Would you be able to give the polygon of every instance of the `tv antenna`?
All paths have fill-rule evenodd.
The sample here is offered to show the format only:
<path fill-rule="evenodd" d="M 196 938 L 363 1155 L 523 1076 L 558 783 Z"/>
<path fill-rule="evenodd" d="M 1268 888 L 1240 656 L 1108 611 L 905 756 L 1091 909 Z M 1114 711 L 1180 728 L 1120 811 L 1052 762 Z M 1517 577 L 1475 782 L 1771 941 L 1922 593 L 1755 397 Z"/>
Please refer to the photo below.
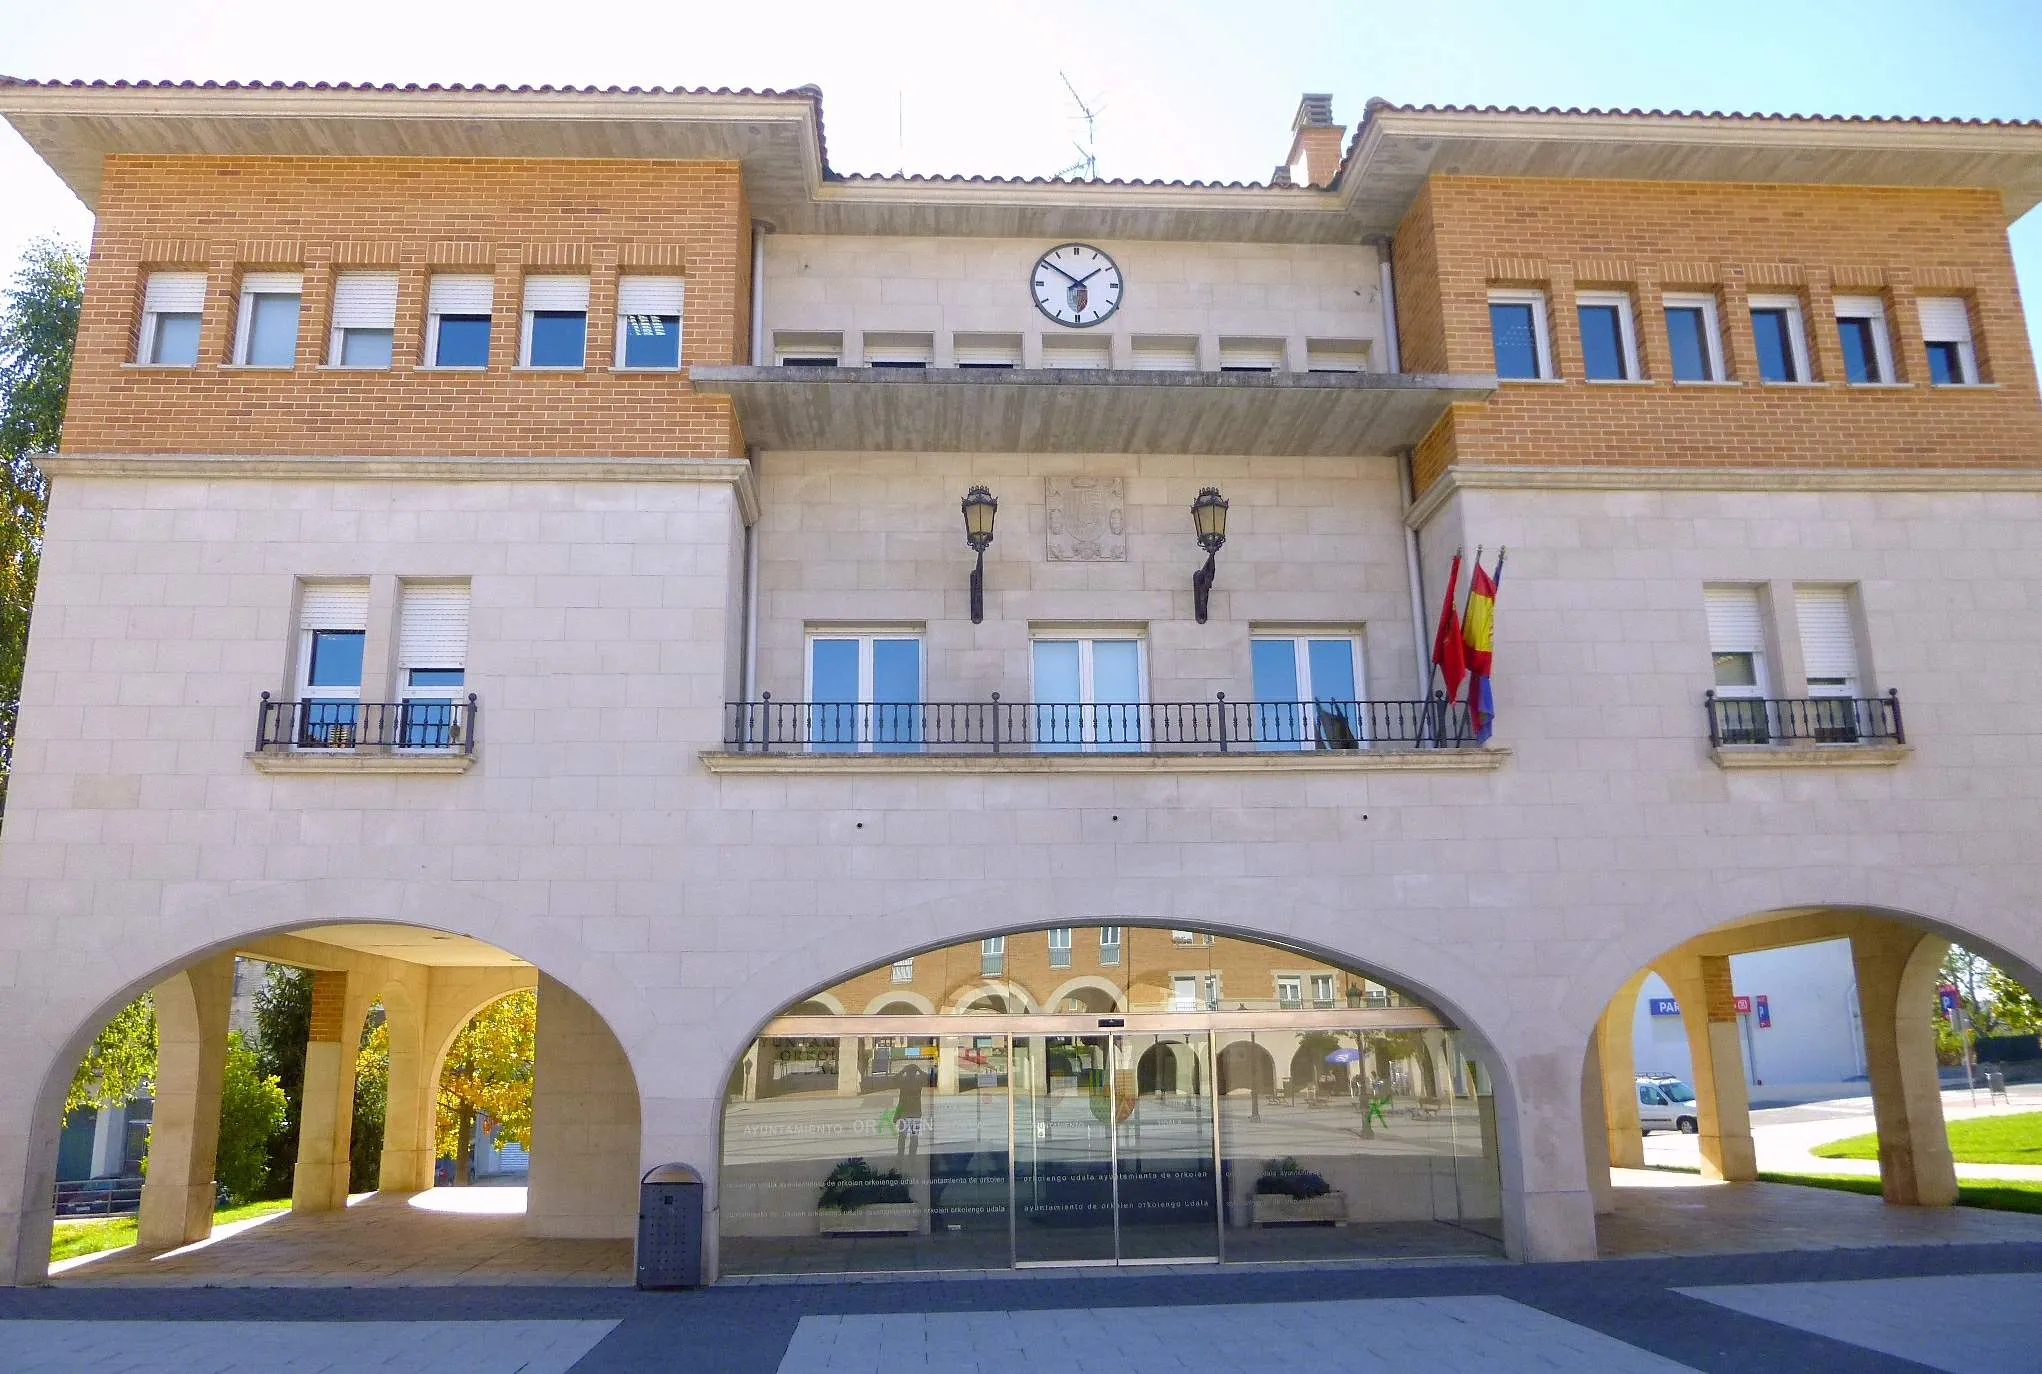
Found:
<path fill-rule="evenodd" d="M 1078 160 L 1056 173 L 1059 178 L 1082 174 L 1083 179 L 1097 179 L 1096 126 L 1099 115 L 1103 112 L 1103 104 L 1096 108 L 1081 96 L 1066 73 L 1060 70 L 1059 75 L 1078 111 L 1078 115 L 1085 127 L 1085 137 L 1082 144 L 1074 141 L 1073 145 L 1078 155 Z"/>

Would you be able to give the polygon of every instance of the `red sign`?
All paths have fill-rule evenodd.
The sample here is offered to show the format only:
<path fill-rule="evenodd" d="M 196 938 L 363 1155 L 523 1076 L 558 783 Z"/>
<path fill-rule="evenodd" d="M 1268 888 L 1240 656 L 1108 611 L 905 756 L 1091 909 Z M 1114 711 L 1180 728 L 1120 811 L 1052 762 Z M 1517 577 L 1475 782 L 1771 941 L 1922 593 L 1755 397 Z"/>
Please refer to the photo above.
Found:
<path fill-rule="evenodd" d="M 1753 1010 L 1750 996 L 1739 995 L 1734 998 L 1734 1009 L 1737 1014 L 1748 1014 Z"/>

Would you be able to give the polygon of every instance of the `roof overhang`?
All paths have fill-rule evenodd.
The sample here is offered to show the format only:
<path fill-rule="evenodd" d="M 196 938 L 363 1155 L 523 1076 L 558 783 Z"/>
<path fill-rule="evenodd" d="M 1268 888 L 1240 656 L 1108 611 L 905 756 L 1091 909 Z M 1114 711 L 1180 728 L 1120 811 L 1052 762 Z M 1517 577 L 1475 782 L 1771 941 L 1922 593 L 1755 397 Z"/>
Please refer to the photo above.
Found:
<path fill-rule="evenodd" d="M 1468 375 L 1166 372 L 1143 371 L 698 367 L 691 373 L 696 390 L 732 397 L 748 442 L 765 451 L 1163 453 L 1325 457 L 1383 455 L 1417 443 L 1454 402 L 1483 400 L 1494 390 L 1494 377 Z"/>

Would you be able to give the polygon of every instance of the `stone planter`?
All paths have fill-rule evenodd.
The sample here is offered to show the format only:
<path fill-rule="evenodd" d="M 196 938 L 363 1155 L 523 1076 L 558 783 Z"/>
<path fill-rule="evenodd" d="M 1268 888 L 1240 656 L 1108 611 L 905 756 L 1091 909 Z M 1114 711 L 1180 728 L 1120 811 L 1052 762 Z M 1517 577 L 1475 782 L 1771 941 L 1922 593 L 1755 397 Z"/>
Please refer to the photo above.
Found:
<path fill-rule="evenodd" d="M 822 1235 L 916 1234 L 922 1230 L 921 1209 L 915 1202 L 872 1204 L 849 1211 L 823 1210 L 819 1213 L 819 1230 Z"/>
<path fill-rule="evenodd" d="M 1314 1223 L 1344 1224 L 1347 1219 L 1347 1204 L 1344 1192 L 1336 1190 L 1317 1197 L 1301 1199 L 1275 1194 L 1255 1194 L 1253 1201 L 1253 1223 L 1258 1226 Z"/>

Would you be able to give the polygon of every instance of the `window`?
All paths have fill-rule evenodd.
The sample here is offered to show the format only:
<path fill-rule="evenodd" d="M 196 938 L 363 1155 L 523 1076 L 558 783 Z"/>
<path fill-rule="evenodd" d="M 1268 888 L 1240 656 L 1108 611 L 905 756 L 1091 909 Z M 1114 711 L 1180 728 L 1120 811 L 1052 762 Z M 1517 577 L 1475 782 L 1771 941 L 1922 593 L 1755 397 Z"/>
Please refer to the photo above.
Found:
<path fill-rule="evenodd" d="M 784 366 L 807 367 L 837 367 L 842 355 L 842 336 L 834 333 L 777 333 L 774 339 L 776 365 Z"/>
<path fill-rule="evenodd" d="M 1492 290 L 1489 294 L 1489 309 L 1495 365 L 1499 379 L 1544 379 L 1552 377 L 1544 293 L 1536 290 Z"/>
<path fill-rule="evenodd" d="M 980 971 L 982 976 L 991 977 L 1001 975 L 1004 971 L 1005 937 L 997 936 L 983 939 L 980 943 Z"/>
<path fill-rule="evenodd" d="M 1196 932 L 1188 930 L 1173 929 L 1170 933 L 1171 941 L 1176 944 L 1189 945 L 1196 942 Z"/>
<path fill-rule="evenodd" d="M 912 957 L 896 961 L 891 965 L 891 982 L 898 984 L 912 983 L 914 975 L 914 961 Z"/>
<path fill-rule="evenodd" d="M 1081 370 L 1108 370 L 1111 365 L 1109 344 L 1106 338 L 1057 338 L 1043 340 L 1041 365 L 1045 368 Z"/>
<path fill-rule="evenodd" d="M 958 334 L 953 341 L 955 366 L 967 369 L 1009 370 L 1020 367 L 1022 359 L 1020 335 L 986 334 Z"/>
<path fill-rule="evenodd" d="M 1272 372 L 1281 370 L 1284 364 L 1284 347 L 1281 340 L 1269 339 L 1223 339 L 1219 340 L 1218 352 L 1219 370 L 1223 372 Z"/>
<path fill-rule="evenodd" d="M 1883 305 L 1879 297 L 1839 296 L 1834 299 L 1846 380 L 1852 384 L 1866 385 L 1892 382 L 1894 377 Z"/>
<path fill-rule="evenodd" d="M 586 276 L 548 275 L 525 278 L 521 346 L 521 366 L 536 368 L 580 369 L 586 366 L 586 349 L 589 282 Z"/>
<path fill-rule="evenodd" d="M 365 634 L 368 608 L 367 581 L 308 582 L 301 587 L 299 663 L 297 694 L 300 704 L 296 738 L 299 746 L 342 748 L 356 745 L 358 710 L 361 694 Z"/>
<path fill-rule="evenodd" d="M 1198 1010 L 1198 980 L 1196 975 L 1172 975 L 1172 997 L 1171 1010 L 1181 1012 Z"/>
<path fill-rule="evenodd" d="M 1194 371 L 1198 369 L 1197 352 L 1197 341 L 1195 337 L 1139 336 L 1132 340 L 1130 355 L 1131 367 L 1136 370 L 1179 371 Z"/>
<path fill-rule="evenodd" d="M 809 749 L 820 752 L 909 752 L 919 749 L 922 737 L 922 640 L 914 633 L 836 634 L 817 632 L 809 638 Z"/>
<path fill-rule="evenodd" d="M 673 276 L 622 276 L 618 284 L 618 319 L 615 366 L 625 369 L 674 370 L 680 367 L 683 293 L 683 279 Z"/>
<path fill-rule="evenodd" d="M 137 362 L 160 366 L 195 366 L 198 360 L 201 316 L 207 276 L 202 272 L 161 271 L 150 274 L 145 290 Z"/>
<path fill-rule="evenodd" d="M 1810 707 L 1812 733 L 1819 742 L 1854 743 L 1859 737 L 1855 700 L 1862 696 L 1851 590 L 1841 586 L 1797 586 L 1794 595 L 1808 694 L 1817 700 Z"/>
<path fill-rule="evenodd" d="M 921 370 L 929 367 L 933 359 L 933 338 L 928 335 L 900 334 L 867 334 L 863 340 L 864 360 L 867 367 Z"/>
<path fill-rule="evenodd" d="M 1935 385 L 1971 385 L 1980 381 L 1966 299 L 1959 297 L 1920 297 L 1917 305 L 1929 367 L 1930 382 Z"/>
<path fill-rule="evenodd" d="M 1759 590 L 1751 586 L 1712 586 L 1705 588 L 1705 608 L 1713 665 L 1720 737 L 1727 743 L 1767 743 L 1770 737 L 1764 700 L 1769 694 L 1764 645 L 1764 627 Z"/>
<path fill-rule="evenodd" d="M 428 296 L 426 367 L 482 368 L 488 365 L 493 297 L 493 278 L 485 274 L 437 274 L 432 278 Z"/>
<path fill-rule="evenodd" d="M 296 362 L 303 276 L 297 273 L 248 273 L 243 275 L 236 333 L 235 364 L 244 366 L 268 368 L 291 368 Z"/>
<path fill-rule="evenodd" d="M 1779 383 L 1798 383 L 1810 380 L 1805 338 L 1799 301 L 1794 296 L 1755 296 L 1750 297 L 1750 310 L 1761 381 Z"/>
<path fill-rule="evenodd" d="M 1725 379 L 1717 305 L 1714 295 L 1668 293 L 1662 298 L 1667 327 L 1673 377 L 1676 382 L 1717 382 Z"/>
<path fill-rule="evenodd" d="M 461 745 L 464 723 L 457 718 L 456 703 L 465 698 L 465 663 L 468 645 L 470 590 L 467 583 L 406 583 L 402 588 L 399 624 L 398 664 L 401 704 L 401 745 L 416 748 L 447 748 Z"/>
<path fill-rule="evenodd" d="M 1071 928 L 1052 928 L 1046 932 L 1050 968 L 1067 968 L 1071 965 L 1072 932 Z"/>
<path fill-rule="evenodd" d="M 1632 304 L 1628 293 L 1584 291 L 1577 294 L 1577 316 L 1581 333 L 1586 378 L 1598 381 L 1637 380 L 1639 373 Z"/>
<path fill-rule="evenodd" d="M 1317 373 L 1359 373 L 1367 370 L 1369 346 L 1366 340 L 1337 339 L 1333 340 L 1309 339 L 1306 345 L 1307 371 Z"/>
<path fill-rule="evenodd" d="M 1364 736 L 1364 723 L 1360 708 L 1360 645 L 1353 635 L 1257 635 L 1251 637 L 1254 729 L 1259 748 L 1273 750 L 1356 748 Z"/>
<path fill-rule="evenodd" d="M 1302 1007 L 1302 979 L 1295 975 L 1280 975 L 1275 978 L 1277 1000 L 1281 1009 L 1296 1009 Z"/>
<path fill-rule="evenodd" d="M 1117 638 L 1037 638 L 1033 643 L 1033 696 L 1037 748 L 1050 751 L 1088 750 L 1138 750 L 1144 745 L 1140 703 L 1143 699 L 1142 640 Z"/>
<path fill-rule="evenodd" d="M 1117 965 L 1121 962 L 1122 930 L 1119 926 L 1106 926 L 1099 929 L 1100 955 L 1100 964 L 1107 966 Z"/>
<path fill-rule="evenodd" d="M 328 359 L 331 366 L 386 370 L 392 363 L 398 276 L 394 271 L 342 273 L 336 281 Z"/>
<path fill-rule="evenodd" d="M 1311 994 L 1315 1008 L 1331 1008 L 1335 997 L 1335 979 L 1333 974 L 1312 974 L 1311 983 Z"/>

